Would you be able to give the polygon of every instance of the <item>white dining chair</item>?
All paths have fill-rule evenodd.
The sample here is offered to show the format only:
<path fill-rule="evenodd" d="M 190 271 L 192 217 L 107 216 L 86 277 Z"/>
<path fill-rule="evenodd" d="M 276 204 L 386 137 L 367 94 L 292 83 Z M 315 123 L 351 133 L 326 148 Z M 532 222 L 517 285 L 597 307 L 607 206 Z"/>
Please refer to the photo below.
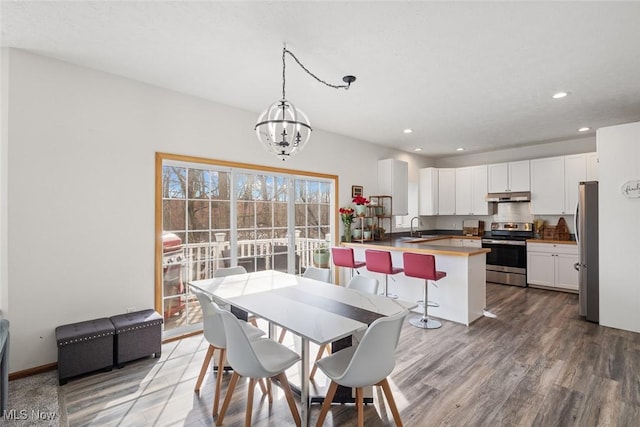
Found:
<path fill-rule="evenodd" d="M 350 289 L 354 289 L 371 294 L 378 294 L 379 281 L 375 278 L 360 275 L 352 278 L 349 282 L 346 287 Z"/>
<path fill-rule="evenodd" d="M 216 421 L 217 426 L 221 426 L 230 403 L 237 382 L 240 376 L 249 378 L 245 423 L 246 427 L 251 426 L 253 396 L 256 380 L 267 378 L 276 377 L 282 387 L 296 426 L 301 426 L 301 419 L 288 382 L 285 371 L 300 360 L 300 356 L 285 346 L 267 338 L 260 338 L 252 341 L 248 337 L 239 320 L 229 312 L 222 313 L 222 318 L 227 339 L 227 359 L 233 370 L 232 375 L 220 414 Z M 269 401 L 271 404 L 271 394 L 269 393 Z"/>
<path fill-rule="evenodd" d="M 217 365 L 218 369 L 215 388 L 212 413 L 213 418 L 217 415 L 220 397 L 220 393 L 226 353 L 226 338 L 224 330 L 224 326 L 220 314 L 222 310 L 209 296 L 200 291 L 192 289 L 192 291 L 197 297 L 201 307 L 203 315 L 203 334 L 209 345 L 193 392 L 199 393 L 201 385 L 208 369 L 214 354 L 215 350 L 219 350 L 219 357 Z M 250 340 L 254 340 L 264 335 L 263 331 L 243 321 L 241 324 Z M 261 385 L 263 392 L 268 393 L 268 390 L 263 383 Z"/>
<path fill-rule="evenodd" d="M 218 278 L 242 274 L 246 274 L 247 270 L 242 266 L 236 266 L 232 267 L 225 267 L 217 268 L 213 273 L 213 278 Z M 250 313 L 247 313 L 247 321 L 257 328 L 258 327 L 257 320 L 256 316 Z"/>
<path fill-rule="evenodd" d="M 247 270 L 242 266 L 237 266 L 233 267 L 225 267 L 217 268 L 213 273 L 213 277 L 215 278 L 224 277 L 232 275 L 245 274 L 247 273 Z"/>
<path fill-rule="evenodd" d="M 351 278 L 349 282 L 346 287 L 349 289 L 353 289 L 372 294 L 377 294 L 379 285 L 379 281 L 377 279 L 360 275 Z M 328 348 L 328 344 L 324 344 L 319 347 L 315 360 L 316 361 L 320 359 Z M 317 366 L 318 365 L 314 364 L 310 372 L 310 379 L 313 380 L 315 376 L 317 370 Z"/>
<path fill-rule="evenodd" d="M 374 321 L 366 331 L 359 345 L 345 348 L 315 362 L 319 369 L 332 381 L 326 394 L 316 426 L 322 426 L 336 391 L 338 385 L 352 388 L 356 388 L 356 404 L 358 412 L 358 427 L 364 427 L 363 387 L 376 385 L 381 387 L 390 407 L 396 426 L 402 426 L 402 422 L 388 382 L 387 377 L 393 370 L 395 363 L 395 352 L 402 328 L 403 322 L 408 313 L 407 309 L 395 315 L 381 318 Z"/>
<path fill-rule="evenodd" d="M 327 268 L 319 268 L 311 266 L 307 267 L 302 275 L 302 277 L 308 278 L 328 283 L 330 283 L 330 278 L 331 270 Z M 279 336 L 278 340 L 279 344 L 283 342 L 286 335 L 286 329 L 282 329 Z"/>
<path fill-rule="evenodd" d="M 302 276 L 306 278 L 310 278 L 316 280 L 324 282 L 329 283 L 330 281 L 331 270 L 327 268 L 320 268 L 309 266 L 305 270 Z"/>

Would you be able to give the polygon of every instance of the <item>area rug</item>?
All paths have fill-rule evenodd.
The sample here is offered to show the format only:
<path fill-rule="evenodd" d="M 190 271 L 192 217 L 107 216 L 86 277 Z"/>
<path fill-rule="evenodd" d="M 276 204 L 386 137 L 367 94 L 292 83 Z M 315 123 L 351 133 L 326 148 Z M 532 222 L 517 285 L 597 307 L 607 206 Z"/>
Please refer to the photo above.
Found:
<path fill-rule="evenodd" d="M 4 413 L 4 417 L 0 417 L 0 426 L 22 427 L 33 426 L 43 427 L 54 426 L 66 426 L 66 417 L 62 417 L 59 405 L 57 371 L 52 371 L 15 380 L 9 382 L 8 406 Z"/>

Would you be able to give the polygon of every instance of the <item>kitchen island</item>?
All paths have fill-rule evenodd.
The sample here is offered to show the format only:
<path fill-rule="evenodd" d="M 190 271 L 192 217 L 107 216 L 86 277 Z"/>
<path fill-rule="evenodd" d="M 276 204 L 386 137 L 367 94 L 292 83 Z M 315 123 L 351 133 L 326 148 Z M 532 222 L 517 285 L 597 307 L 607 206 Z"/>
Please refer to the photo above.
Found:
<path fill-rule="evenodd" d="M 407 252 L 430 254 L 435 256 L 437 270 L 446 272 L 447 276 L 437 282 L 436 286 L 429 285 L 429 300 L 438 303 L 440 307 L 429 307 L 429 315 L 467 325 L 482 317 L 486 304 L 486 254 L 491 250 L 474 247 L 447 246 L 435 243 L 443 237 L 435 238 L 401 238 L 383 241 L 357 242 L 342 242 L 342 246 L 353 247 L 356 260 L 365 260 L 365 249 L 387 250 L 391 253 L 394 267 L 403 267 L 402 253 Z M 388 282 L 389 292 L 406 301 L 416 301 L 422 299 L 424 280 L 408 277 L 401 273 L 389 277 Z M 382 286 L 384 282 L 384 275 L 367 271 L 366 268 L 360 268 L 360 273 L 366 276 L 377 278 Z M 346 283 L 348 272 L 342 271 L 341 283 Z"/>

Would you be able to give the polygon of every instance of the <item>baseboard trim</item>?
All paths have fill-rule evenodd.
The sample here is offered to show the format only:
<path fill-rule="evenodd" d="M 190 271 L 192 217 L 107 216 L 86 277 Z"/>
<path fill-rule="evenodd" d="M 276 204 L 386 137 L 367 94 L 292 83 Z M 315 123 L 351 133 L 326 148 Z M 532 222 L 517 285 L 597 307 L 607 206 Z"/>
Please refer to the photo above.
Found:
<path fill-rule="evenodd" d="M 57 369 L 57 362 L 49 364 L 31 368 L 22 371 L 14 372 L 9 374 L 9 381 L 27 377 L 54 370 Z"/>
<path fill-rule="evenodd" d="M 10 382 L 11 381 L 39 374 L 57 369 L 57 361 L 52 363 L 35 367 L 16 372 L 10 373 L 8 377 Z M 204 333 L 201 330 L 192 332 L 175 336 L 162 341 L 163 344 Z"/>

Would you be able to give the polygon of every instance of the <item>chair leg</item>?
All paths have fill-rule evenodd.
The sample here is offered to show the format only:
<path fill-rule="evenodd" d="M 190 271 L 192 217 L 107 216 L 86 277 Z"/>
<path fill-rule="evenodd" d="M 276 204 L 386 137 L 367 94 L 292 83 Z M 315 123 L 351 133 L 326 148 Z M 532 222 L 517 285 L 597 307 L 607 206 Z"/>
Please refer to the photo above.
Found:
<path fill-rule="evenodd" d="M 388 402 L 390 408 L 393 415 L 394 421 L 397 427 L 402 427 L 403 425 L 399 412 L 394 399 L 387 379 L 385 379 L 376 384 L 376 385 L 381 387 Z"/>
<path fill-rule="evenodd" d="M 255 316 L 250 316 L 248 320 L 248 322 L 254 326 L 254 327 L 258 328 L 257 320 Z"/>
<path fill-rule="evenodd" d="M 338 384 L 336 382 L 332 381 L 330 384 L 329 388 L 323 402 L 319 416 L 315 427 L 321 427 L 324 422 L 328 411 L 331 405 L 331 403 L 336 392 Z"/>
<path fill-rule="evenodd" d="M 199 393 L 201 384 L 208 369 L 211 360 L 215 350 L 215 346 L 209 345 L 208 349 L 199 374 L 194 390 L 194 392 Z"/>
<path fill-rule="evenodd" d="M 250 377 L 249 381 L 247 398 L 247 402 L 245 420 L 245 427 L 250 427 L 251 425 L 252 412 L 253 398 L 254 390 L 256 382 L 256 379 Z"/>
<path fill-rule="evenodd" d="M 264 379 L 261 378 L 257 380 L 257 381 L 260 386 L 263 395 L 268 395 L 269 399 L 270 404 L 272 400 L 270 393 L 270 387 L 268 384 L 269 380 L 268 378 Z M 266 380 L 267 384 L 264 384 Z"/>
<path fill-rule="evenodd" d="M 364 427 L 364 415 L 363 394 L 363 390 L 361 387 L 357 387 L 359 388 L 356 388 L 356 402 L 358 417 L 358 427 Z"/>
<path fill-rule="evenodd" d="M 320 346 L 314 362 L 320 360 L 327 346 L 328 345 L 324 344 Z M 309 380 L 313 380 L 313 379 L 317 370 L 317 365 L 314 363 L 311 370 L 309 378 L 311 379 Z"/>
<path fill-rule="evenodd" d="M 222 385 L 222 380 L 224 369 L 224 365 L 226 357 L 226 349 L 220 349 L 220 352 L 218 364 L 218 368 L 216 380 L 216 385 L 214 395 L 214 400 L 212 414 L 214 418 L 217 415 L 219 403 L 221 387 Z"/>
<path fill-rule="evenodd" d="M 271 405 L 273 401 L 272 394 L 272 388 L 271 386 L 272 382 L 270 378 L 266 378 L 267 387 L 267 391 L 269 403 Z"/>
<path fill-rule="evenodd" d="M 295 402 L 285 373 L 281 372 L 277 377 L 284 392 L 288 404 L 297 427 L 301 427 L 301 419 Z M 302 404 L 306 404 L 303 401 Z"/>
<path fill-rule="evenodd" d="M 240 376 L 234 371 L 231 378 L 227 391 L 224 402 L 219 415 L 216 421 L 216 426 L 221 426 L 223 422 L 225 414 L 229 406 L 236 384 Z"/>
<path fill-rule="evenodd" d="M 285 337 L 286 333 L 286 329 L 282 328 L 281 332 L 279 336 L 278 341 L 280 343 L 282 343 Z"/>

